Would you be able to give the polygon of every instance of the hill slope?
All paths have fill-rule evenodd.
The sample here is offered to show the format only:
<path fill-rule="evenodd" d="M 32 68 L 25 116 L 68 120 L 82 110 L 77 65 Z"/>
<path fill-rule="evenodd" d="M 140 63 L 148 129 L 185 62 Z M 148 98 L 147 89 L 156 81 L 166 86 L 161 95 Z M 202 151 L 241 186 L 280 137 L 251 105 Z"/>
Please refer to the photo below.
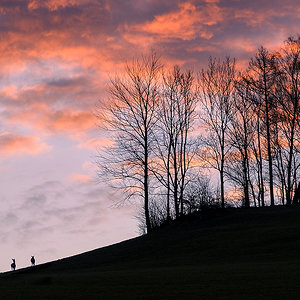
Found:
<path fill-rule="evenodd" d="M 0 278 L 0 299 L 180 299 L 184 298 L 191 299 L 294 299 L 300 297 L 300 208 L 275 207 L 260 209 L 229 209 L 224 212 L 216 211 L 202 217 L 197 216 L 174 223 L 151 234 L 61 260 L 27 269 L 2 274 Z"/>

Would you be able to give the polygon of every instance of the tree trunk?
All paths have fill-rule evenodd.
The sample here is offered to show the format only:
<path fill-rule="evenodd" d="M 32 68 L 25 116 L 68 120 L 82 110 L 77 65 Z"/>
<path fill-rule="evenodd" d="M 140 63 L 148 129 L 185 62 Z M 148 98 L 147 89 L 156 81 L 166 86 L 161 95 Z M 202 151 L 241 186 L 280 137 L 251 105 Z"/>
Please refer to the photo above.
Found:
<path fill-rule="evenodd" d="M 289 150 L 289 154 L 287 172 L 287 189 L 286 193 L 287 205 L 291 205 L 292 201 L 291 194 L 292 196 L 292 185 L 291 181 L 292 173 L 292 165 L 293 155 L 294 137 L 295 119 L 295 111 L 294 114 L 292 126 L 291 131 L 291 137 Z"/>
<path fill-rule="evenodd" d="M 260 116 L 258 115 L 257 125 L 258 143 L 259 161 L 259 180 L 260 190 L 259 190 L 261 202 L 261 206 L 263 207 L 265 206 L 264 197 L 264 186 L 263 171 L 262 154 L 261 145 L 260 128 Z"/>
<path fill-rule="evenodd" d="M 273 179 L 273 166 L 272 159 L 271 144 L 270 125 L 269 106 L 268 102 L 268 98 L 266 98 L 266 121 L 267 139 L 267 146 L 268 156 L 269 174 L 269 178 L 270 196 L 270 206 L 274 206 L 275 204 L 274 198 Z"/>
<path fill-rule="evenodd" d="M 221 208 L 224 209 L 225 207 L 225 199 L 224 182 L 224 163 L 222 160 L 221 164 L 220 175 L 220 179 L 221 195 Z"/>
<path fill-rule="evenodd" d="M 151 226 L 149 208 L 149 187 L 148 183 L 149 179 L 148 170 L 149 166 L 148 165 L 148 144 L 147 131 L 145 134 L 145 143 L 144 162 L 144 202 L 145 216 L 147 232 L 148 234 L 151 230 Z"/>
<path fill-rule="evenodd" d="M 178 173 L 177 162 L 176 147 L 174 147 L 174 198 L 175 212 L 176 220 L 179 216 L 179 211 L 178 194 Z"/>
<path fill-rule="evenodd" d="M 249 207 L 250 207 L 249 190 L 248 176 L 247 165 L 247 157 L 245 152 L 245 157 L 243 158 L 243 162 L 244 184 L 244 206 L 248 208 Z"/>
<path fill-rule="evenodd" d="M 171 146 L 171 140 L 168 149 L 167 166 L 167 221 L 169 221 L 171 219 L 170 214 L 170 175 L 170 162 Z"/>

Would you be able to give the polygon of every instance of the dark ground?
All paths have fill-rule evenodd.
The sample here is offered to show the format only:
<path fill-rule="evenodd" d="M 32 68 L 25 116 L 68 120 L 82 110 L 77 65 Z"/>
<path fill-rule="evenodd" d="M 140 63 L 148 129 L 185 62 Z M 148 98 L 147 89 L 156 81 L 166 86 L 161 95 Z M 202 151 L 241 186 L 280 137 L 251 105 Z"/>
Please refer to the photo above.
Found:
<path fill-rule="evenodd" d="M 231 209 L 209 212 L 203 217 L 196 216 L 171 224 L 148 235 L 65 259 L 34 267 L 0 274 L 0 299 L 102 299 L 296 299 L 300 299 L 300 207 L 270 207 L 255 209 Z"/>

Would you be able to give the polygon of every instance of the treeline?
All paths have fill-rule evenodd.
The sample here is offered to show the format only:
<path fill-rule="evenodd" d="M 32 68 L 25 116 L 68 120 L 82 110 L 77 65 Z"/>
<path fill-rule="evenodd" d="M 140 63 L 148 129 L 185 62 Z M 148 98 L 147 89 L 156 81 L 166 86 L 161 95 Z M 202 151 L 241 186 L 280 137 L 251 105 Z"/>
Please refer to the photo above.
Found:
<path fill-rule="evenodd" d="M 217 206 L 223 208 L 233 203 L 246 207 L 282 204 L 291 205 L 299 174 L 300 161 L 300 38 L 290 37 L 278 51 L 272 52 L 263 47 L 259 48 L 249 63 L 247 70 L 237 71 L 235 59 L 222 59 L 210 58 L 207 67 L 198 72 L 184 70 L 177 66 L 165 70 L 156 54 L 138 59 L 127 65 L 125 75 L 111 79 L 109 87 L 109 98 L 102 103 L 98 113 L 101 124 L 107 129 L 113 142 L 111 146 L 107 146 L 99 155 L 99 176 L 106 179 L 112 186 L 122 190 L 123 201 L 138 197 L 143 200 L 142 222 L 148 232 L 164 222 L 201 209 L 207 206 Z"/>

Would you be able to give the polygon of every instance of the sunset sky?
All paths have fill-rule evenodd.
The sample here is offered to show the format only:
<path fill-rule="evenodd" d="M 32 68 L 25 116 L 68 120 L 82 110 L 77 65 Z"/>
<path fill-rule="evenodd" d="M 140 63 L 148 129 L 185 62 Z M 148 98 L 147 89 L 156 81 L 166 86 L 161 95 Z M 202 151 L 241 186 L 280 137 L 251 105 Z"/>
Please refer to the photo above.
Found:
<path fill-rule="evenodd" d="M 288 36 L 300 33 L 300 0 L 211 0 L 195 1 L 127 0 L 0 0 L 0 114 L 0 169 L 2 174 L 0 184 L 0 272 L 10 269 L 11 258 L 16 258 L 17 267 L 28 266 L 31 255 L 36 255 L 37 263 L 53 260 L 133 237 L 139 234 L 135 217 L 135 207 L 125 206 L 117 209 L 110 207 L 117 196 L 102 183 L 97 182 L 95 163 L 96 149 L 107 142 L 105 135 L 97 126 L 97 121 L 94 115 L 98 100 L 104 99 L 108 78 L 117 72 L 121 73 L 126 62 L 153 49 L 159 54 L 166 65 L 176 64 L 197 70 L 205 66 L 209 56 L 223 57 L 227 55 L 237 58 L 239 66 L 247 66 L 247 62 L 259 46 L 263 45 L 271 49 L 279 47 Z"/>

